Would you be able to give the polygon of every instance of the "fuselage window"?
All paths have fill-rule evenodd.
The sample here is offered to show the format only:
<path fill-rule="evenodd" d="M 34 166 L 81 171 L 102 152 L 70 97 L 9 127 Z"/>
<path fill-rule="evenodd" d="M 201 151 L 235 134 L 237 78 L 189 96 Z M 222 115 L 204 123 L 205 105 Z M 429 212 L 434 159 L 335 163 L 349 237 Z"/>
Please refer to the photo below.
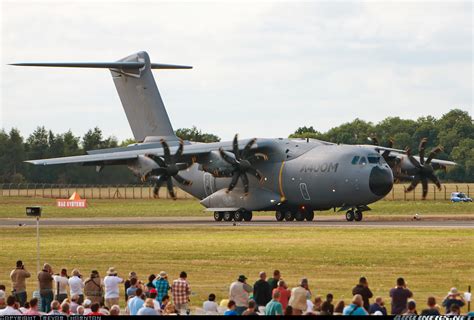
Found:
<path fill-rule="evenodd" d="M 354 156 L 354 158 L 353 158 L 351 163 L 354 165 L 358 163 L 360 157 L 358 156 Z"/>
<path fill-rule="evenodd" d="M 368 156 L 368 162 L 372 164 L 376 164 L 379 163 L 380 157 L 378 156 Z"/>
<path fill-rule="evenodd" d="M 359 163 L 361 165 L 366 165 L 367 161 L 365 157 L 361 157 Z"/>

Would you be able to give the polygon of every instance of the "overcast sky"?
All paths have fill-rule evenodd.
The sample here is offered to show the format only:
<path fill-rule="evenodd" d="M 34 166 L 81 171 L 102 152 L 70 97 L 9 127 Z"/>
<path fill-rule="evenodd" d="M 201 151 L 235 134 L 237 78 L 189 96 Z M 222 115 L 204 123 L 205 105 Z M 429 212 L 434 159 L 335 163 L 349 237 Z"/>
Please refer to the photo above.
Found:
<path fill-rule="evenodd" d="M 147 51 L 153 62 L 193 65 L 195 69 L 153 71 L 174 128 L 197 126 L 204 131 L 214 133 L 227 140 L 239 131 L 241 137 L 285 137 L 300 126 L 307 125 L 322 131 L 357 118 L 375 122 L 391 115 L 415 119 L 424 115 L 440 116 L 456 106 L 473 114 L 473 6 L 470 2 L 333 2 L 194 2 L 96 1 L 90 2 L 52 1 L 20 1 L 2 2 L 1 42 L 2 56 L 0 125 L 7 130 L 16 126 L 25 136 L 41 124 L 57 133 L 71 129 L 77 136 L 97 125 L 105 133 L 124 140 L 132 135 L 109 72 L 101 69 L 56 69 L 11 67 L 6 63 L 32 61 L 113 61 L 141 50 Z"/>

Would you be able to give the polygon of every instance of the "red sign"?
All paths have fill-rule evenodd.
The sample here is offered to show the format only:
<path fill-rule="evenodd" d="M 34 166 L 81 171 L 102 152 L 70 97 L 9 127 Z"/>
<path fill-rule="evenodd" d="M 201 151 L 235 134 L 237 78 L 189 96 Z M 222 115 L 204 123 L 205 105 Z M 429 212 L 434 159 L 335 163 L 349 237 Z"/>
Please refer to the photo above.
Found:
<path fill-rule="evenodd" d="M 66 208 L 87 208 L 87 204 L 86 199 L 81 199 L 78 193 L 76 192 L 75 191 L 69 199 L 57 199 L 57 207 Z"/>

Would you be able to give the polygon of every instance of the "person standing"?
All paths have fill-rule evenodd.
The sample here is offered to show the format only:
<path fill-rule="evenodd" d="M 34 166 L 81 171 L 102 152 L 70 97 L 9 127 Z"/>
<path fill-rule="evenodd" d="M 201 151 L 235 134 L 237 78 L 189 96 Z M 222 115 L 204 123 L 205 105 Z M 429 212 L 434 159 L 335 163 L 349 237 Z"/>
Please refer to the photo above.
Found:
<path fill-rule="evenodd" d="M 279 301 L 282 305 L 283 310 L 285 310 L 288 304 L 289 300 L 291 296 L 291 291 L 288 289 L 286 284 L 285 281 L 281 280 L 278 281 L 278 287 L 273 290 L 272 294 L 277 291 L 281 292 L 280 293 L 280 296 Z"/>
<path fill-rule="evenodd" d="M 83 292 L 84 284 L 81 278 L 82 277 L 78 269 L 73 269 L 72 274 L 68 281 L 69 286 L 70 290 L 70 294 L 71 296 L 76 295 L 79 297 L 78 304 L 82 304 L 84 300 L 84 294 Z"/>
<path fill-rule="evenodd" d="M 256 281 L 254 285 L 253 296 L 254 299 L 259 307 L 261 306 L 265 306 L 269 303 L 272 298 L 272 290 L 269 284 L 266 280 L 266 273 L 263 271 L 259 273 L 259 280 Z"/>
<path fill-rule="evenodd" d="M 247 277 L 244 275 L 240 275 L 237 280 L 230 285 L 229 294 L 229 300 L 236 302 L 236 311 L 239 316 L 247 309 L 249 299 L 249 295 L 253 290 L 252 286 L 246 283 Z"/>
<path fill-rule="evenodd" d="M 277 288 L 278 284 L 278 283 L 281 279 L 281 274 L 279 270 L 274 270 L 273 275 L 273 277 L 268 279 L 268 282 L 272 291 Z"/>
<path fill-rule="evenodd" d="M 91 300 L 92 304 L 97 303 L 100 305 L 103 301 L 103 288 L 100 276 L 98 271 L 96 270 L 92 270 L 90 276 L 90 278 L 86 279 L 84 283 L 84 293 L 87 299 Z"/>
<path fill-rule="evenodd" d="M 129 297 L 127 293 L 128 288 L 131 286 L 131 279 L 135 278 L 136 279 L 138 280 L 138 276 L 137 276 L 136 272 L 133 271 L 129 273 L 129 277 L 124 283 L 125 296 L 125 300 L 128 301 Z"/>
<path fill-rule="evenodd" d="M 465 304 L 465 302 L 462 296 L 458 291 L 456 287 L 452 287 L 448 294 L 443 301 L 442 304 L 446 309 L 446 314 L 451 312 L 451 306 L 454 305 L 459 306 L 457 307 L 462 308 Z"/>
<path fill-rule="evenodd" d="M 53 276 L 52 278 L 53 272 L 52 267 L 47 263 L 45 263 L 41 272 L 39 272 L 38 277 L 40 293 L 41 306 L 40 310 L 45 313 L 49 313 L 51 310 L 51 304 L 53 300 L 54 296 L 53 291 Z"/>
<path fill-rule="evenodd" d="M 357 294 L 361 295 L 363 299 L 363 305 L 364 309 L 368 312 L 370 307 L 370 304 L 369 299 L 373 297 L 373 295 L 369 287 L 367 279 L 364 277 L 360 277 L 359 282 L 353 289 L 352 292 L 353 296 Z"/>
<path fill-rule="evenodd" d="M 166 272 L 165 271 L 161 271 L 158 276 L 153 282 L 153 286 L 154 285 L 157 292 L 156 300 L 161 304 L 162 300 L 164 296 L 168 295 L 168 292 L 171 288 L 168 281 L 168 276 Z"/>
<path fill-rule="evenodd" d="M 27 300 L 26 283 L 26 278 L 28 278 L 32 275 L 26 270 L 22 261 L 18 260 L 16 263 L 16 268 L 11 271 L 10 276 L 12 283 L 12 291 L 16 298 L 20 306 L 23 307 Z"/>
<path fill-rule="evenodd" d="M 173 297 L 173 301 L 176 309 L 178 312 L 182 312 L 182 310 L 186 310 L 186 313 L 189 314 L 190 310 L 189 306 L 191 290 L 189 284 L 187 280 L 187 273 L 183 271 L 180 274 L 179 279 L 174 280 L 171 289 Z"/>
<path fill-rule="evenodd" d="M 289 305 L 292 307 L 294 316 L 295 315 L 302 315 L 303 311 L 307 310 L 307 300 L 309 295 L 309 291 L 305 288 L 308 288 L 308 280 L 305 278 L 303 278 L 300 283 L 300 286 L 296 287 L 291 290 L 291 296 L 289 301 Z"/>
<path fill-rule="evenodd" d="M 391 289 L 389 293 L 392 299 L 391 306 L 391 315 L 399 315 L 404 313 L 407 309 L 407 303 L 408 299 L 413 297 L 413 293 L 407 288 L 404 278 L 398 278 L 396 287 Z"/>
<path fill-rule="evenodd" d="M 66 299 L 68 298 L 67 292 L 68 280 L 67 269 L 63 268 L 60 273 L 59 275 L 54 275 L 53 278 L 54 281 L 56 286 L 56 295 L 55 299 L 59 301 L 61 303 Z"/>
<path fill-rule="evenodd" d="M 110 267 L 107 271 L 107 275 L 104 279 L 105 293 L 105 300 L 106 306 L 110 309 L 114 305 L 119 305 L 119 283 L 123 283 L 123 279 L 119 277 L 114 267 Z"/>
<path fill-rule="evenodd" d="M 276 290 L 273 294 L 273 298 L 265 307 L 265 315 L 268 316 L 272 316 L 283 315 L 283 310 L 282 305 L 279 301 L 280 297 L 280 292 Z"/>
<path fill-rule="evenodd" d="M 128 298 L 134 297 L 136 295 L 136 291 L 138 288 L 138 279 L 136 278 L 131 278 L 130 281 L 130 285 L 126 291 L 126 294 Z"/>

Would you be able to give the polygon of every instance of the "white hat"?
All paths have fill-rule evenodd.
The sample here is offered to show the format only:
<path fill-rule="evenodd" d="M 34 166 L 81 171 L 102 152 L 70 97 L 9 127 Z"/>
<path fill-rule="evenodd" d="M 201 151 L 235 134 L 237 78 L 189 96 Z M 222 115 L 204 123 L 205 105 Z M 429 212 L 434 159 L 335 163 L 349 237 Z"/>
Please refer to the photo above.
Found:
<path fill-rule="evenodd" d="M 84 308 L 85 307 L 89 307 L 92 303 L 93 302 L 89 299 L 85 299 L 83 303 Z"/>
<path fill-rule="evenodd" d="M 373 315 L 377 316 L 381 316 L 384 314 L 379 310 L 378 310 L 374 312 Z"/>
<path fill-rule="evenodd" d="M 458 295 L 459 293 L 457 289 L 458 288 L 452 287 L 454 288 L 451 288 L 448 294 L 449 295 Z"/>

